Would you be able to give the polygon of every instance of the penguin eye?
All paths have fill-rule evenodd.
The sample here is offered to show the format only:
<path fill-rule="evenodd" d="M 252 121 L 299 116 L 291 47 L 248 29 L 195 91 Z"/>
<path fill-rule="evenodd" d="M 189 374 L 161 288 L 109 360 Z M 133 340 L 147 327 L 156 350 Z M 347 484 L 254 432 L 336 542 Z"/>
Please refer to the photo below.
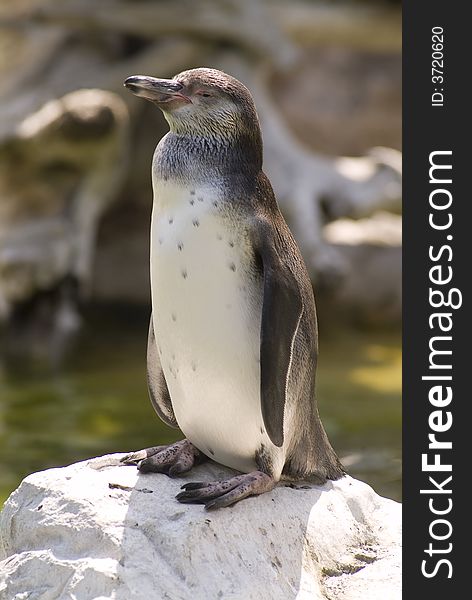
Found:
<path fill-rule="evenodd" d="M 207 92 L 201 91 L 197 92 L 197 95 L 199 95 L 203 97 L 207 98 L 212 96 L 212 94 Z"/>

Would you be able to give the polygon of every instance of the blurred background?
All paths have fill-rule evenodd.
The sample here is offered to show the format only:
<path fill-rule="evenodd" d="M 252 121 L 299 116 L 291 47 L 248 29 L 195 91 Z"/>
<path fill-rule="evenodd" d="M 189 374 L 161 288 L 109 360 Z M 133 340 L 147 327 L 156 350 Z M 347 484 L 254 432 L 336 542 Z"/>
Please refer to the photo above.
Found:
<path fill-rule="evenodd" d="M 149 279 L 149 228 L 152 200 L 150 165 L 153 148 L 168 128 L 159 110 L 125 91 L 121 82 L 133 73 L 169 77 L 187 68 L 205 66 L 223 69 L 242 80 L 252 90 L 260 116 L 265 146 L 264 168 L 271 180 L 283 212 L 301 248 L 313 280 L 318 307 L 320 347 L 317 387 L 321 416 L 333 444 L 350 474 L 370 483 L 380 494 L 401 499 L 401 5 L 396 1 L 167 0 L 0 0 L 0 500 L 4 500 L 27 473 L 110 452 L 128 451 L 177 439 L 180 433 L 161 424 L 146 396 L 145 359 L 150 302 Z"/>

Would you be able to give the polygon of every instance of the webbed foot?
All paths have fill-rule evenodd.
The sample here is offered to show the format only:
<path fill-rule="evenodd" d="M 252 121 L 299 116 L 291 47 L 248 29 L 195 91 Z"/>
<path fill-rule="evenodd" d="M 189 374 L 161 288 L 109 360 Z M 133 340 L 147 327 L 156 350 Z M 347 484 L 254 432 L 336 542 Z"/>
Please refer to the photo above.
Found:
<path fill-rule="evenodd" d="M 170 445 L 157 446 L 131 453 L 122 458 L 120 462 L 125 465 L 136 465 L 141 473 L 146 473 L 151 472 L 164 473 L 171 477 L 176 476 L 187 472 L 194 466 L 206 460 L 206 456 L 199 451 L 192 443 L 185 439 Z"/>
<path fill-rule="evenodd" d="M 189 483 L 182 486 L 183 491 L 176 496 L 177 500 L 182 503 L 196 503 L 205 505 L 205 509 L 210 510 L 232 505 L 245 498 L 252 495 L 258 495 L 272 490 L 276 486 L 276 481 L 271 477 L 261 471 L 256 471 L 249 473 L 236 476 L 226 480 L 207 483 L 199 482 Z"/>

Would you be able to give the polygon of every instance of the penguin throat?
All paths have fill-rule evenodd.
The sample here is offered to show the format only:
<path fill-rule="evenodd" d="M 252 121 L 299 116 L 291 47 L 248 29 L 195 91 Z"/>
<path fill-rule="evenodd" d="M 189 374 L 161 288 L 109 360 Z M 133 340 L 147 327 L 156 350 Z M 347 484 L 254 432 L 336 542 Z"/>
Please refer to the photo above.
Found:
<path fill-rule="evenodd" d="M 262 167 L 262 145 L 259 131 L 257 136 L 243 133 L 222 135 L 196 132 L 189 133 L 172 130 L 161 140 L 156 149 L 153 166 L 161 175 L 183 179 L 206 179 L 210 173 L 217 173 L 222 176 L 231 176 L 239 174 L 254 178 Z"/>

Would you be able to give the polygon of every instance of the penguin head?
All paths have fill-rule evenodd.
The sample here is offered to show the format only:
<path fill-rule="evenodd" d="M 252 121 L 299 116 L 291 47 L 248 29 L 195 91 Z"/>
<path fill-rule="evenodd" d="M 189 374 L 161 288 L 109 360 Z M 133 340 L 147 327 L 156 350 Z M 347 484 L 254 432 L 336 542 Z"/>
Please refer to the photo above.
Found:
<path fill-rule="evenodd" d="M 216 138 L 236 138 L 242 135 L 260 137 L 260 127 L 253 99 L 248 89 L 235 78 L 221 71 L 207 68 L 198 68 L 182 72 L 170 79 L 159 79 L 147 76 L 133 76 L 126 79 L 124 84 L 131 92 L 152 102 L 161 109 L 173 132 Z"/>

